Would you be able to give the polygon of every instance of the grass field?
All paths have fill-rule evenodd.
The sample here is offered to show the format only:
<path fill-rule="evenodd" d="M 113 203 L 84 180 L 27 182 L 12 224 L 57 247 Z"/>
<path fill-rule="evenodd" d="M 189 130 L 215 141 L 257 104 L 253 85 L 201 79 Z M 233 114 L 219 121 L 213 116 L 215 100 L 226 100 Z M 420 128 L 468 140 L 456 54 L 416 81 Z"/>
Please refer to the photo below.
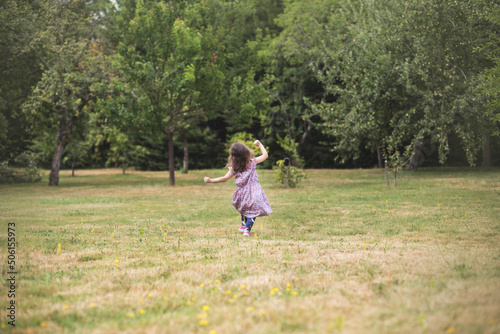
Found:
<path fill-rule="evenodd" d="M 47 171 L 41 184 L 0 185 L 0 208 L 3 230 L 0 234 L 0 268 L 3 281 L 0 304 L 3 311 L 1 332 L 18 333 L 381 333 L 500 333 L 500 170 L 423 169 L 414 174 L 404 173 L 398 178 L 398 189 L 387 189 L 382 170 L 309 170 L 307 179 L 296 190 L 285 189 L 275 182 L 272 171 L 259 170 L 260 181 L 270 200 L 274 214 L 256 220 L 252 238 L 244 238 L 239 232 L 239 215 L 231 205 L 234 179 L 224 184 L 203 184 L 203 176 L 223 176 L 224 170 L 193 171 L 186 175 L 176 173 L 176 187 L 168 187 L 168 172 L 132 172 L 123 176 L 119 170 L 79 170 L 73 178 L 63 170 L 59 187 L 47 187 Z M 15 222 L 16 254 L 16 328 L 9 326 L 6 309 L 12 299 L 8 297 L 7 222 Z"/>

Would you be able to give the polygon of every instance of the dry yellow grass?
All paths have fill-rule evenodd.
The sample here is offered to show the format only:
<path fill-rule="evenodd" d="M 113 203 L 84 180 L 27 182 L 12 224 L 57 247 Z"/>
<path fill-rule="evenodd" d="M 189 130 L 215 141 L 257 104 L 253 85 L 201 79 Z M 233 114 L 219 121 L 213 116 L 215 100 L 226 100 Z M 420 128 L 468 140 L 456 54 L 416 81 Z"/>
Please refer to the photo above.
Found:
<path fill-rule="evenodd" d="M 287 190 L 274 183 L 272 171 L 259 171 L 260 179 L 275 211 L 270 217 L 258 218 L 254 227 L 254 237 L 245 239 L 237 232 L 239 217 L 230 204 L 234 184 L 207 185 L 202 182 L 203 176 L 217 174 L 221 171 L 194 171 L 187 175 L 177 174 L 177 187 L 168 187 L 167 172 L 131 172 L 123 177 L 118 170 L 85 170 L 73 178 L 64 170 L 59 188 L 49 188 L 45 184 L 0 186 L 0 208 L 3 222 L 16 221 L 17 253 L 17 327 L 8 331 L 15 333 L 208 333 L 438 333 L 500 333 L 500 228 L 498 200 L 499 173 L 453 170 L 424 170 L 416 174 L 401 174 L 398 190 L 386 189 L 382 172 L 375 170 L 339 171 L 308 170 L 309 178 L 297 189 Z M 6 305 L 10 300 L 4 292 L 0 297 L 0 305 Z M 7 249 L 5 233 L 0 235 L 1 247 Z M 2 277 L 7 277 L 8 268 L 1 265 Z M 0 263 L 6 263 L 6 252 L 2 252 Z M 57 244 L 61 244 L 61 254 L 57 254 Z"/>

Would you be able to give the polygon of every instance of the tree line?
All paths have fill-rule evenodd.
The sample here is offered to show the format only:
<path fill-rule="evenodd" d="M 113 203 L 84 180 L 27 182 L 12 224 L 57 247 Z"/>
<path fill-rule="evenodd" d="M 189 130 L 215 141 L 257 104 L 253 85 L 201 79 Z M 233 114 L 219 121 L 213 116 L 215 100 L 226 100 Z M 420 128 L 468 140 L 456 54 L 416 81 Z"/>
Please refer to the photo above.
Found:
<path fill-rule="evenodd" d="M 0 161 L 8 161 L 25 151 L 33 151 L 42 165 L 50 168 L 49 185 L 58 185 L 60 168 L 116 166 L 170 171 L 170 185 L 175 184 L 175 170 L 222 167 L 227 156 L 227 144 L 237 139 L 245 142 L 258 137 L 273 153 L 267 167 L 287 156 L 295 166 L 320 168 L 380 166 L 386 158 L 394 170 L 457 161 L 488 166 L 500 163 L 496 150 L 499 146 L 500 2 L 481 0 L 448 1 L 436 0 L 244 0 L 188 0 L 166 1 L 138 0 L 4 0 L 0 6 L 0 71 Z"/>

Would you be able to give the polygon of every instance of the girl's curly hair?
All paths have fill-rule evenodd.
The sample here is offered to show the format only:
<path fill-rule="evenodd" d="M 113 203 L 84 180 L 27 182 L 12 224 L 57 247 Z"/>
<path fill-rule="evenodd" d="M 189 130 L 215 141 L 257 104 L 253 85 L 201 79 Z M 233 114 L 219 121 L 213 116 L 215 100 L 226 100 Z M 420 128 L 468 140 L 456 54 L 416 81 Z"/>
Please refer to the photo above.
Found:
<path fill-rule="evenodd" d="M 230 155 L 226 167 L 231 167 L 234 174 L 235 173 L 244 172 L 247 168 L 248 164 L 251 159 L 253 152 L 244 144 L 239 142 L 235 142 L 230 148 Z"/>

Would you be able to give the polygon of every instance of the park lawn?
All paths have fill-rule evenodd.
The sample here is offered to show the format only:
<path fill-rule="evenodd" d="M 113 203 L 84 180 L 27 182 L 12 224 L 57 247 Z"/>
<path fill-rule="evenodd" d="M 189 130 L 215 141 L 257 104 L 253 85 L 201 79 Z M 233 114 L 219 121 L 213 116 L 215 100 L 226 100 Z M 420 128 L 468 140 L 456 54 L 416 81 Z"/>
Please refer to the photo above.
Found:
<path fill-rule="evenodd" d="M 422 169 L 415 173 L 403 173 L 398 176 L 398 189 L 387 188 L 382 170 L 307 170 L 308 177 L 297 189 L 285 189 L 274 181 L 273 170 L 258 170 L 260 180 L 275 213 L 256 220 L 251 238 L 244 238 L 238 231 L 240 217 L 230 203 L 235 180 L 222 184 L 203 184 L 203 176 L 223 176 L 224 170 L 192 171 L 188 174 L 176 174 L 176 187 L 168 187 L 168 172 L 130 172 L 125 176 L 117 169 L 76 171 L 75 177 L 63 170 L 59 187 L 48 187 L 46 170 L 41 184 L 0 185 L 0 208 L 3 230 L 0 234 L 0 268 L 3 278 L 9 278 L 7 263 L 7 222 L 15 222 L 17 260 L 16 265 L 16 327 L 12 329 L 4 315 L 0 332 L 23 333 L 387 333 L 500 333 L 500 170 L 458 169 Z M 4 279 L 0 302 L 4 314 L 12 298 L 7 297 L 8 284 Z"/>

